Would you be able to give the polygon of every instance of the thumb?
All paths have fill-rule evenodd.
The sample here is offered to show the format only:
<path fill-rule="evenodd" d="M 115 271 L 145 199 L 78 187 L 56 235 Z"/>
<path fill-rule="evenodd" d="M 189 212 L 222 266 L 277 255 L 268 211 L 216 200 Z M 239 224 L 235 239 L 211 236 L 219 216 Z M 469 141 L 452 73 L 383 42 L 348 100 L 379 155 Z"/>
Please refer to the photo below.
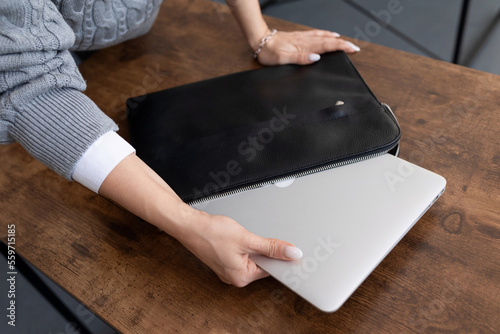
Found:
<path fill-rule="evenodd" d="M 300 249 L 289 243 L 278 239 L 260 237 L 256 235 L 252 234 L 249 241 L 248 246 L 250 252 L 260 254 L 269 257 L 284 260 L 294 260 L 302 258 L 302 252 Z"/>

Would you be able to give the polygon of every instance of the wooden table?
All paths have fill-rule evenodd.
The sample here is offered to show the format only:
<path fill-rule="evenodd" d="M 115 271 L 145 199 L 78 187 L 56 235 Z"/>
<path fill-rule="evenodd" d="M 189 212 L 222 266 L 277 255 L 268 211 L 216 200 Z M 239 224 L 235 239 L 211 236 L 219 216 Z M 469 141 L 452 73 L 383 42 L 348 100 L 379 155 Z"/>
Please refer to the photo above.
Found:
<path fill-rule="evenodd" d="M 67 182 L 32 158 L 18 144 L 1 147 L 0 195 L 1 239 L 6 240 L 8 224 L 16 224 L 18 252 L 56 282 L 117 329 L 125 333 L 222 332 L 312 333 L 319 332 L 391 333 L 452 332 L 483 333 L 500 331 L 500 77 L 367 43 L 352 60 L 380 100 L 392 106 L 402 127 L 401 157 L 443 175 L 449 181 L 446 192 L 368 278 L 338 312 L 331 314 L 322 313 L 273 279 L 267 278 L 240 289 L 225 285 L 202 263 L 172 238 L 76 183 Z M 158 19 L 150 33 L 140 38 L 96 53 L 80 68 L 88 83 L 87 94 L 120 125 L 120 135 L 128 137 L 124 100 L 130 97 L 221 75 L 259 67 L 249 56 L 249 51 L 226 7 L 201 0 L 169 0 L 163 5 Z M 294 24 L 269 18 L 270 26 L 283 30 L 305 28 Z"/>

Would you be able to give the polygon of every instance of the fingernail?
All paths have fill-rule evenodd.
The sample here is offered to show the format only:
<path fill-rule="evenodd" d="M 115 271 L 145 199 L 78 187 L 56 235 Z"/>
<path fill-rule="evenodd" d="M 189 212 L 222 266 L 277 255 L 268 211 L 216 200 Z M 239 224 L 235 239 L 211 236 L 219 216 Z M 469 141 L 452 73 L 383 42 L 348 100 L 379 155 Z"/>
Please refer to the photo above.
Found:
<path fill-rule="evenodd" d="M 311 54 L 308 57 L 309 61 L 315 61 L 313 62 L 320 60 L 320 58 L 321 58 L 319 54 L 313 54 L 315 53 Z"/>
<path fill-rule="evenodd" d="M 339 33 L 333 32 L 334 36 L 338 38 L 339 37 L 341 36 Z"/>
<path fill-rule="evenodd" d="M 360 48 L 352 43 L 348 41 L 346 41 L 346 42 L 354 51 L 359 52 L 360 50 Z"/>
<path fill-rule="evenodd" d="M 291 246 L 286 246 L 285 249 L 285 256 L 290 259 L 299 259 L 301 258 L 303 254 L 301 250 L 299 248 Z"/>

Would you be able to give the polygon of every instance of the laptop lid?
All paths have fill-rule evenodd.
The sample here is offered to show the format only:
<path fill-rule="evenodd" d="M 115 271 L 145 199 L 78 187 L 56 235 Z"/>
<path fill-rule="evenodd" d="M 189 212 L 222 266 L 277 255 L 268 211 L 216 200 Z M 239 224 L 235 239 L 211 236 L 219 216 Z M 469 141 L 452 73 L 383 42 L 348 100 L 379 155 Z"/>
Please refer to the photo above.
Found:
<path fill-rule="evenodd" d="M 389 154 L 385 154 L 367 160 L 271 185 L 197 204 L 192 206 L 211 214 L 220 214 L 230 216 L 250 231 L 264 237 L 281 239 L 292 243 L 303 251 L 303 258 L 293 261 L 283 261 L 255 255 L 254 261 L 271 275 L 322 311 L 334 312 L 340 307 L 444 191 L 446 182 L 443 177 Z"/>

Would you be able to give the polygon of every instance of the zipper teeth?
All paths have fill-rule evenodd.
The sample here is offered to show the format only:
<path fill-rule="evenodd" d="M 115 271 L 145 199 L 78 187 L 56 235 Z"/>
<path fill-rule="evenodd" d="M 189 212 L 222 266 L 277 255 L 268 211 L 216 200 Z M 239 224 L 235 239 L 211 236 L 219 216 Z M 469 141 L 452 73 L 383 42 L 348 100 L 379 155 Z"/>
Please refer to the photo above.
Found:
<path fill-rule="evenodd" d="M 390 106 L 385 103 L 380 103 L 384 106 L 389 110 L 392 115 L 394 120 L 398 126 L 399 127 L 400 127 L 399 123 L 394 113 L 390 107 Z"/>
<path fill-rule="evenodd" d="M 194 205 L 206 202 L 220 198 L 236 194 L 241 192 L 258 188 L 278 182 L 300 177 L 315 173 L 349 164 L 358 162 L 379 156 L 384 154 L 390 151 L 393 147 L 389 149 L 381 152 L 336 163 L 320 167 L 315 168 L 288 176 L 266 181 L 249 186 L 247 186 L 229 191 L 223 193 L 212 195 L 202 199 L 194 200 L 188 203 L 190 205 Z M 380 103 L 387 108 L 392 115 L 399 128 L 399 124 L 390 106 L 384 103 Z M 399 152 L 399 148 L 396 157 Z"/>
<path fill-rule="evenodd" d="M 222 193 L 212 195 L 202 199 L 194 200 L 188 203 L 190 206 L 214 200 L 220 198 L 236 194 L 242 192 L 258 188 L 275 183 L 304 176 L 315 173 L 349 164 L 358 162 L 379 156 L 385 154 L 391 150 L 391 149 L 369 155 L 339 162 L 320 167 L 315 168 L 284 177 L 266 181 L 252 185 L 236 189 Z"/>

